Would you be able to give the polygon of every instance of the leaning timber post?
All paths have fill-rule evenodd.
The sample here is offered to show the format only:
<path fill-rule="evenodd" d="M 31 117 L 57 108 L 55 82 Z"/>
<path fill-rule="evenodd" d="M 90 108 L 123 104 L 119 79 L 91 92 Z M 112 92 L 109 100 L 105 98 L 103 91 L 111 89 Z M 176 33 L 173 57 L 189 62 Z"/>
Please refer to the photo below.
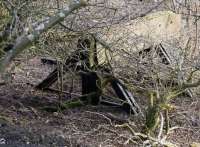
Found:
<path fill-rule="evenodd" d="M 27 35 L 26 34 L 19 37 L 15 40 L 15 43 L 11 49 L 6 53 L 5 57 L 1 59 L 0 64 L 0 72 L 2 72 L 8 67 L 10 63 L 17 55 L 30 46 L 31 46 L 32 42 L 33 42 L 38 39 L 41 34 L 45 32 L 49 29 L 56 25 L 58 23 L 64 20 L 64 18 L 71 14 L 73 11 L 83 7 L 87 6 L 87 3 L 83 0 L 73 0 L 73 3 L 67 7 L 55 14 L 54 16 L 46 18 L 45 21 L 36 26 L 33 26 L 33 31 L 31 32 Z"/>
<path fill-rule="evenodd" d="M 81 74 L 82 86 L 82 93 L 83 97 L 80 99 L 83 101 L 90 104 L 95 105 L 99 104 L 101 94 L 101 90 L 97 84 L 97 80 L 98 82 L 99 80 L 97 73 L 95 71 L 98 64 L 97 60 L 96 49 L 96 41 L 93 37 L 89 35 L 88 37 L 88 34 L 86 39 L 84 36 L 83 40 L 79 41 L 78 49 L 79 47 L 84 53 L 83 57 L 85 62 L 85 67 L 83 67 L 83 70 Z"/>

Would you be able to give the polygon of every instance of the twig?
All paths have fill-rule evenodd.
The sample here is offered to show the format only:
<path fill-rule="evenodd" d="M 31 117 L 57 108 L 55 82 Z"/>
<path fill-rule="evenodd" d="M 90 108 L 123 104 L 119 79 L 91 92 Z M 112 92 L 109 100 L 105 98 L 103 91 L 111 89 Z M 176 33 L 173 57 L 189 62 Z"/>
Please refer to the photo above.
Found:
<path fill-rule="evenodd" d="M 166 129 L 166 134 L 170 133 L 169 132 L 169 119 L 168 110 L 165 110 L 165 121 L 166 127 L 165 131 Z"/>
<path fill-rule="evenodd" d="M 103 114 L 95 112 L 87 111 L 84 112 L 93 114 L 98 115 L 104 118 L 108 121 L 111 126 L 113 126 L 111 119 L 106 116 Z"/>
<path fill-rule="evenodd" d="M 157 139 L 148 135 L 142 133 L 136 132 L 133 130 L 134 129 L 130 127 L 129 124 L 125 123 L 127 124 L 119 125 L 114 126 L 117 127 L 123 127 L 124 129 L 124 127 L 129 129 L 130 131 L 133 135 L 134 136 L 138 136 L 142 139 L 146 140 L 150 140 L 154 142 L 154 144 L 159 144 L 165 146 L 177 146 L 169 142 L 165 141 L 165 138 L 160 140 Z"/>
<path fill-rule="evenodd" d="M 164 122 L 164 118 L 162 114 L 162 112 L 160 112 L 160 119 L 161 117 L 160 122 L 161 120 L 160 128 L 158 136 L 158 140 L 161 140 L 161 136 L 163 131 Z"/>

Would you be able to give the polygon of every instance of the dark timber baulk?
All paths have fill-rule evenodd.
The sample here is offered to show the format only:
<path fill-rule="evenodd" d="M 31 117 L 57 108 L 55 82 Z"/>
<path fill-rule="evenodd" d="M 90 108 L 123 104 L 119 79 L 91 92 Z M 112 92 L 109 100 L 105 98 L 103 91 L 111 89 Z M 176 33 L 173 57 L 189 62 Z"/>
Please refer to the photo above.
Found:
<path fill-rule="evenodd" d="M 89 102 L 94 105 L 101 104 L 109 105 L 114 106 L 118 106 L 122 108 L 126 111 L 131 112 L 135 114 L 137 114 L 141 112 L 139 107 L 136 102 L 132 93 L 128 91 L 127 87 L 118 79 L 112 76 L 109 69 L 104 67 L 99 66 L 98 63 L 96 52 L 96 42 L 95 38 L 90 36 L 90 37 L 85 38 L 78 41 L 77 49 L 66 61 L 63 69 L 64 69 L 63 73 L 67 73 L 70 68 L 70 70 L 75 69 L 75 71 L 80 73 L 82 84 L 82 93 L 83 97 L 79 98 L 84 102 L 88 102 L 88 99 L 90 99 Z M 97 84 L 100 80 L 98 75 L 96 71 L 100 71 L 99 70 L 104 72 L 102 73 L 106 75 L 107 76 L 105 76 L 112 87 L 119 99 L 119 103 L 109 97 L 105 97 L 102 93 L 102 91 Z M 35 87 L 38 89 L 45 90 L 49 89 L 50 86 L 58 80 L 58 73 L 59 71 L 57 67 L 55 70 L 48 75 L 46 79 L 43 80 L 40 84 Z M 52 64 L 56 64 L 56 61 L 49 60 L 47 59 L 43 59 L 42 62 L 44 62 Z"/>

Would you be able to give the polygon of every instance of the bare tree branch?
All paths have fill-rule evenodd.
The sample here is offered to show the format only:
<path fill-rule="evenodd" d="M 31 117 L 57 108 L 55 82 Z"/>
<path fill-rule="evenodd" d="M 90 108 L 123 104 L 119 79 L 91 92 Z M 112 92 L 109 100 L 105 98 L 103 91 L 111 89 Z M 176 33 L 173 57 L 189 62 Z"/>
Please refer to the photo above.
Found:
<path fill-rule="evenodd" d="M 87 3 L 83 0 L 76 1 L 72 4 L 70 5 L 64 9 L 60 11 L 56 14 L 54 16 L 47 18 L 45 22 L 41 23 L 35 27 L 34 26 L 33 32 L 27 35 L 23 35 L 17 38 L 13 47 L 5 56 L 1 61 L 0 64 L 0 72 L 3 72 L 5 69 L 14 58 L 25 49 L 29 46 L 31 45 L 31 43 L 37 39 L 43 33 L 54 26 L 58 23 L 64 20 L 64 18 L 71 14 L 73 11 L 78 9 L 87 5 Z"/>

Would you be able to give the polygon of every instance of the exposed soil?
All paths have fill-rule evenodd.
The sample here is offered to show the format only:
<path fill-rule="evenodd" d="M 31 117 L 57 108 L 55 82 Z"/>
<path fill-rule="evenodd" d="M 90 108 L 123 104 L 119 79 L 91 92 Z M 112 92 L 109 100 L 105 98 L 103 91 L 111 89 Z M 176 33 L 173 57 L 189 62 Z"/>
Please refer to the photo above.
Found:
<path fill-rule="evenodd" d="M 35 85 L 41 81 L 49 72 L 51 68 L 41 64 L 39 58 L 34 58 L 28 61 L 30 62 L 25 62 L 16 69 L 13 75 L 12 83 L 4 85 L 0 87 L 0 144 L 2 145 L 16 147 L 29 146 L 44 147 L 42 146 L 65 147 L 105 147 L 142 146 L 142 141 L 138 141 L 138 145 L 130 141 L 131 135 L 132 135 L 129 130 L 116 127 L 116 125 L 123 124 L 129 122 L 132 127 L 137 131 L 142 131 L 141 129 L 144 124 L 144 120 L 139 117 L 130 116 L 121 110 L 121 109 L 103 106 L 85 106 L 68 109 L 58 112 L 48 112 L 43 109 L 46 106 L 56 106 L 58 103 L 58 98 L 57 94 L 44 92 L 35 90 L 33 85 Z M 200 142 L 200 101 L 198 96 L 194 98 L 178 98 L 173 102 L 176 108 L 173 112 L 170 112 L 170 117 L 171 127 L 177 127 L 169 135 L 168 140 L 174 143 L 178 146 L 189 146 L 190 143 L 195 142 Z M 70 95 L 63 95 L 63 100 L 67 100 L 71 98 Z"/>

